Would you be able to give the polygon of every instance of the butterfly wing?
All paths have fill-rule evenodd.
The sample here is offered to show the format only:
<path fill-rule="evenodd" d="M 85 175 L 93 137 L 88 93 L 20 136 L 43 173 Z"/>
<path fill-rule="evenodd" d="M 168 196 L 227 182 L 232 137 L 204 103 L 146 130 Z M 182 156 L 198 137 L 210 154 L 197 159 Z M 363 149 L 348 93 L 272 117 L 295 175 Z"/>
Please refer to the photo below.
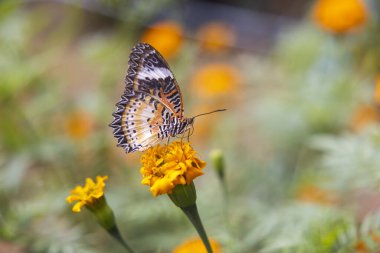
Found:
<path fill-rule="evenodd" d="M 183 118 L 183 106 L 182 95 L 178 84 L 167 63 L 160 53 L 147 43 L 138 43 L 132 50 L 129 62 L 129 67 L 126 78 L 126 89 L 133 90 L 133 91 L 145 93 L 150 95 L 163 104 L 178 118 Z"/>
<path fill-rule="evenodd" d="M 171 126 L 172 118 L 183 118 L 183 109 L 182 96 L 177 83 L 165 60 L 154 48 L 147 44 L 139 43 L 134 47 L 130 56 L 128 72 L 126 78 L 126 84 L 125 91 L 120 101 L 116 104 L 117 109 L 113 114 L 114 120 L 110 125 L 114 130 L 114 135 L 118 141 L 118 145 L 124 148 L 127 153 L 136 151 L 137 150 L 142 151 L 156 144 L 163 139 L 168 137 Z"/>

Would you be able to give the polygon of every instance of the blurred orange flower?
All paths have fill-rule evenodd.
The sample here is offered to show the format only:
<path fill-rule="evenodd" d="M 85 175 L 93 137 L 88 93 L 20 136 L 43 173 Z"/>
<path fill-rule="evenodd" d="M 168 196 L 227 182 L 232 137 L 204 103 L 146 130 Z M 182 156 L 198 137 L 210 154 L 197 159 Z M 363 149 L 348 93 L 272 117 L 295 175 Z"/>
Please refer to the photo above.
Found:
<path fill-rule="evenodd" d="M 89 113 L 82 111 L 76 111 L 69 115 L 66 124 L 66 131 L 68 135 L 72 138 L 77 140 L 86 138 L 91 132 L 93 129 L 93 122 L 92 118 Z"/>
<path fill-rule="evenodd" d="M 363 239 L 359 239 L 355 244 L 354 247 L 357 253 L 365 253 L 374 252 L 373 247 L 376 246 L 378 246 L 374 248 L 378 249 L 379 241 L 380 243 L 380 238 L 378 234 L 372 231 L 371 233 L 370 231 L 368 238 L 365 239 L 369 240 L 370 238 L 371 242 L 370 244 L 366 244 L 366 243 Z M 368 245 L 372 245 L 372 249 L 369 247 L 368 246 Z M 376 252 L 378 252 L 377 250 Z"/>
<path fill-rule="evenodd" d="M 370 235 L 371 235 L 371 239 L 375 242 L 380 243 L 380 238 L 379 234 L 378 234 L 375 232 L 371 232 Z"/>
<path fill-rule="evenodd" d="M 300 188 L 297 195 L 297 199 L 302 202 L 306 202 L 319 204 L 324 205 L 331 205 L 337 202 L 337 197 L 335 193 L 334 192 L 330 192 L 320 188 L 314 185 L 307 185 L 305 186 Z"/>
<path fill-rule="evenodd" d="M 183 30 L 182 26 L 178 23 L 174 21 L 168 21 L 163 21 L 156 23 L 145 31 L 141 38 L 141 41 L 151 44 L 155 48 L 166 58 L 170 58 L 176 55 L 180 48 L 183 42 Z"/>
<path fill-rule="evenodd" d="M 203 118 L 201 116 L 200 118 L 195 120 L 194 127 L 195 131 L 193 135 L 191 136 L 191 140 L 196 143 L 203 143 L 209 139 L 212 135 L 212 131 L 217 123 L 218 117 L 223 116 L 223 112 L 221 113 L 215 113 L 217 114 L 207 116 Z M 220 105 L 217 103 L 208 104 L 204 103 L 200 104 L 199 102 L 199 104 L 191 108 L 191 111 L 189 111 L 189 115 L 195 115 L 206 112 L 209 112 L 219 108 L 223 108 L 223 106 L 227 106 L 224 104 Z"/>
<path fill-rule="evenodd" d="M 199 238 L 194 239 L 188 240 L 183 243 L 177 247 L 171 252 L 173 253 L 207 253 L 207 251 L 201 239 Z M 219 245 L 215 240 L 211 239 L 210 238 L 210 243 L 214 253 L 221 253 L 222 251 Z"/>
<path fill-rule="evenodd" d="M 191 83 L 192 88 L 194 92 L 198 97 L 204 98 L 219 97 L 229 95 L 237 90 L 241 77 L 239 71 L 230 65 L 222 63 L 213 63 L 205 66 L 199 69 L 193 76 Z"/>
<path fill-rule="evenodd" d="M 197 35 L 199 41 L 203 50 L 213 53 L 218 53 L 224 50 L 228 47 L 234 46 L 236 41 L 236 36 L 235 32 L 232 27 L 224 23 L 220 22 L 209 22 L 201 27 L 198 32 Z"/>
<path fill-rule="evenodd" d="M 375 107 L 370 105 L 364 105 L 357 110 L 353 117 L 353 118 L 351 122 L 351 126 L 354 131 L 359 131 L 363 129 L 365 127 L 371 124 L 376 123 L 380 121 L 380 116 Z"/>
<path fill-rule="evenodd" d="M 196 120 L 195 121 L 194 126 L 196 134 L 194 134 L 191 138 L 193 141 L 198 142 L 202 142 L 207 140 L 211 135 L 210 133 L 215 125 L 215 119 L 219 116 L 217 115 L 212 115 L 212 117 L 204 118 L 200 118 Z M 190 115 L 196 115 L 205 112 L 210 112 L 214 110 L 216 109 L 214 108 L 220 108 L 223 106 L 212 106 L 204 104 L 197 106 L 193 108 L 189 114 Z"/>
<path fill-rule="evenodd" d="M 363 240 L 359 240 L 355 243 L 354 248 L 355 249 L 357 253 L 367 253 L 368 251 L 367 252 L 367 247 L 364 241 Z"/>
<path fill-rule="evenodd" d="M 318 0 L 315 5 L 313 11 L 313 15 L 315 22 L 325 29 L 329 31 L 339 33 L 343 33 L 347 32 L 364 24 L 367 18 L 367 12 L 365 4 L 362 0 Z"/>
<path fill-rule="evenodd" d="M 375 95 L 375 102 L 378 104 L 380 104 L 380 74 L 377 78 L 376 84 Z"/>

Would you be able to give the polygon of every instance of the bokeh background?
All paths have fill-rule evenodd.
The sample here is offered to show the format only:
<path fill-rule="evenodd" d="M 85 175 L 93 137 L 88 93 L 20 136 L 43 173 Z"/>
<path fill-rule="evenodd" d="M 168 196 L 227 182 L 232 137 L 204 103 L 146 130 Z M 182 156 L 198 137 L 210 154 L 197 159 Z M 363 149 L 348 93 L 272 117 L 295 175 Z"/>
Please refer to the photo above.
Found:
<path fill-rule="evenodd" d="M 208 235 L 220 244 L 221 252 L 251 253 L 260 252 L 303 252 L 307 253 L 344 252 L 380 252 L 380 83 L 380 2 L 376 0 L 282 0 L 258 1 L 90 0 L 75 1 L 67 0 L 38 1 L 2 0 L 0 4 L 0 252 L 14 253 L 33 252 L 65 253 L 78 252 L 123 252 L 123 248 L 98 226 L 89 212 L 73 213 L 65 200 L 73 186 L 82 184 L 87 176 L 108 175 L 106 193 L 109 204 L 113 208 L 123 235 L 138 252 L 172 252 L 183 242 L 196 236 L 196 232 L 179 209 L 174 207 L 166 196 L 153 197 L 147 186 L 141 185 L 139 153 L 127 154 L 117 146 L 110 127 L 114 106 L 123 92 L 129 54 L 133 45 L 140 41 L 151 43 L 164 55 L 179 83 L 184 97 L 186 115 L 190 116 L 216 109 L 227 108 L 224 112 L 197 118 L 191 142 L 201 158 L 208 162 L 204 176 L 195 179 L 198 195 L 198 208 Z M 214 169 L 210 154 L 216 150 L 222 151 L 225 162 L 225 177 L 223 182 Z"/>

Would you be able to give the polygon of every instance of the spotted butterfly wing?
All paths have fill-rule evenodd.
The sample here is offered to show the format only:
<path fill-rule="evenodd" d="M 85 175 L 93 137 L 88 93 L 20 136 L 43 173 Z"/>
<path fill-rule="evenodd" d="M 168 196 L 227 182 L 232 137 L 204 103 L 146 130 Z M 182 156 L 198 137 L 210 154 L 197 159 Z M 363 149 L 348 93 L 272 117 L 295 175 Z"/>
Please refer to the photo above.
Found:
<path fill-rule="evenodd" d="M 118 141 L 118 145 L 124 148 L 127 153 L 137 151 L 143 151 L 169 136 L 178 132 L 178 128 L 183 118 L 183 107 L 182 96 L 178 84 L 169 68 L 167 63 L 158 51 L 148 44 L 144 43 L 138 43 L 132 50 L 129 61 L 127 75 L 125 81 L 125 91 L 120 100 L 116 105 L 117 109 L 113 114 L 114 120 L 110 125 L 114 130 L 114 135 Z M 186 123 L 182 123 L 184 129 Z"/>

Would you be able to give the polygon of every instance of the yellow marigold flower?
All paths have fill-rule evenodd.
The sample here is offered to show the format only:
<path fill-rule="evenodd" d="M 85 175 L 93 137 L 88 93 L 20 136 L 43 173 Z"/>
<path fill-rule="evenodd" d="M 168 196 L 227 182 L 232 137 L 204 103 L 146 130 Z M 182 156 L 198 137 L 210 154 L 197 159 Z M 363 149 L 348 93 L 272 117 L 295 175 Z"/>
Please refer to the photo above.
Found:
<path fill-rule="evenodd" d="M 366 127 L 367 126 L 374 123 L 378 123 L 380 121 L 380 117 L 379 114 L 374 106 L 369 105 L 365 105 L 361 107 L 355 112 L 355 113 L 351 122 L 351 126 L 354 131 L 359 131 Z"/>
<path fill-rule="evenodd" d="M 151 44 L 155 48 L 166 58 L 170 58 L 174 56 L 179 50 L 182 45 L 183 41 L 183 35 L 182 37 L 183 31 L 182 26 L 178 23 L 174 21 L 169 21 L 165 21 L 159 22 L 148 28 L 142 36 L 141 41 Z"/>
<path fill-rule="evenodd" d="M 191 83 L 193 91 L 199 96 L 205 98 L 225 96 L 230 95 L 236 90 L 239 83 L 241 75 L 239 74 L 238 70 L 231 66 L 227 64 L 221 63 L 207 65 L 198 70 L 193 76 Z"/>
<path fill-rule="evenodd" d="M 190 184 L 194 178 L 203 174 L 202 170 L 205 166 L 206 163 L 198 158 L 195 152 L 190 145 L 190 143 L 176 141 L 167 146 L 162 146 L 158 145 L 154 147 L 149 148 L 141 158 L 141 162 L 142 166 L 140 170 L 143 177 L 141 183 L 150 186 L 150 190 L 154 196 L 167 193 L 171 194 L 174 187 L 179 184 Z"/>
<path fill-rule="evenodd" d="M 132 253 L 134 252 L 128 244 L 123 238 L 116 223 L 115 217 L 112 209 L 107 203 L 104 193 L 105 182 L 108 178 L 108 176 L 96 176 L 96 183 L 90 178 L 86 178 L 86 182 L 84 187 L 80 186 L 76 186 L 71 192 L 71 195 L 66 198 L 67 202 L 71 203 L 75 201 L 79 201 L 73 206 L 72 211 L 75 212 L 80 212 L 82 207 L 84 206 L 94 215 L 96 220 L 100 226 L 104 229 L 125 248 L 128 252 Z"/>
<path fill-rule="evenodd" d="M 335 204 L 337 201 L 337 197 L 335 193 L 334 192 L 330 192 L 313 185 L 308 185 L 303 187 L 299 190 L 298 195 L 297 197 L 299 201 L 304 202 L 314 203 L 318 204 L 327 205 Z"/>
<path fill-rule="evenodd" d="M 67 202 L 70 204 L 75 201 L 79 201 L 73 206 L 72 211 L 75 212 L 80 212 L 82 207 L 85 206 L 90 206 L 96 203 L 98 199 L 100 199 L 104 194 L 105 181 L 108 179 L 108 176 L 97 176 L 96 179 L 96 183 L 90 178 L 86 178 L 86 182 L 84 187 L 80 186 L 76 186 L 71 192 L 71 195 L 66 198 Z"/>
<path fill-rule="evenodd" d="M 315 5 L 313 11 L 313 15 L 315 22 L 325 29 L 332 32 L 340 33 L 344 33 L 349 31 L 362 25 L 366 21 L 367 17 L 367 11 L 365 5 L 362 0 L 318 0 Z"/>
<path fill-rule="evenodd" d="M 201 27 L 198 31 L 197 36 L 202 48 L 206 51 L 213 53 L 218 53 L 224 50 L 228 47 L 231 47 L 235 45 L 236 39 L 235 31 L 233 30 L 231 26 L 221 22 L 209 22 Z"/>
<path fill-rule="evenodd" d="M 92 130 L 93 128 L 93 121 L 89 114 L 83 111 L 77 111 L 69 115 L 66 125 L 66 130 L 68 135 L 74 139 L 82 139 L 87 137 Z"/>
<path fill-rule="evenodd" d="M 203 244 L 201 239 L 197 238 L 195 239 L 193 239 L 186 241 L 177 247 L 171 252 L 173 253 L 207 253 L 207 251 L 204 245 Z M 211 239 L 210 239 L 210 243 L 214 253 L 222 253 L 222 251 L 220 245 L 215 240 Z"/>

